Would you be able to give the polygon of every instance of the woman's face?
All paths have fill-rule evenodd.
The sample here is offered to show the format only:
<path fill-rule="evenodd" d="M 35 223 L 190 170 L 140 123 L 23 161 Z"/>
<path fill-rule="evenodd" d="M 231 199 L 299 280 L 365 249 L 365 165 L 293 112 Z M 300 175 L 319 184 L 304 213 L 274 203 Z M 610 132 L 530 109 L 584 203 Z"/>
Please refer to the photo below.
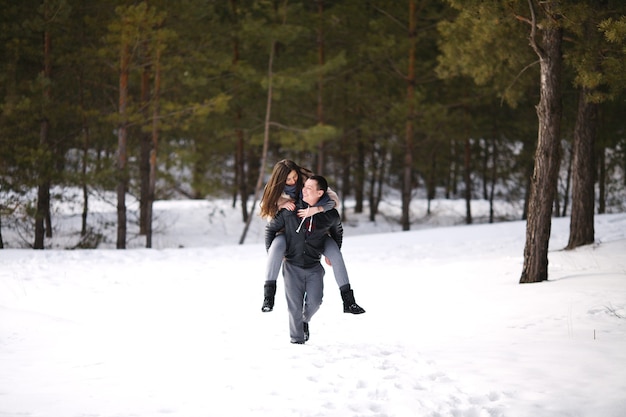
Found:
<path fill-rule="evenodd" d="M 286 180 L 286 185 L 288 186 L 292 186 L 296 184 L 298 177 L 296 170 L 292 170 L 289 174 Z"/>

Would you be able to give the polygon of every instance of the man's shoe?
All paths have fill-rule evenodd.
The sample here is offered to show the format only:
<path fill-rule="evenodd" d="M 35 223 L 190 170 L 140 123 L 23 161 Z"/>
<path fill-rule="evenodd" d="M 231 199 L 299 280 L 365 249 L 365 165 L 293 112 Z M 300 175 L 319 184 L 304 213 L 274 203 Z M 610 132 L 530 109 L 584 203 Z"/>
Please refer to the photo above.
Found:
<path fill-rule="evenodd" d="M 309 331 L 309 325 L 307 322 L 303 322 L 304 338 L 305 341 L 308 341 L 309 339 L 310 334 Z"/>
<path fill-rule="evenodd" d="M 303 344 L 306 342 L 302 341 L 291 341 L 292 344 Z"/>

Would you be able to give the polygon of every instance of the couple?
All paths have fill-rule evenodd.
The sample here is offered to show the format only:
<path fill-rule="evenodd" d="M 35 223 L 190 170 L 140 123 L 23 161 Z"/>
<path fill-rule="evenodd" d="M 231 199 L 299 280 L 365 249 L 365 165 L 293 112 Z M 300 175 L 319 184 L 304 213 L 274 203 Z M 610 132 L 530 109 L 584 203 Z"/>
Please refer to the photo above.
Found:
<path fill-rule="evenodd" d="M 333 267 L 344 305 L 344 313 L 360 314 L 366 312 L 355 302 L 340 249 L 343 236 L 342 224 L 337 209 L 338 199 L 335 193 L 329 189 L 326 179 L 296 165 L 293 161 L 283 160 L 276 164 L 261 201 L 261 216 L 271 219 L 266 227 L 265 236 L 266 249 L 269 255 L 264 289 L 265 297 L 262 310 L 267 313 L 273 309 L 278 271 L 284 258 L 283 272 L 289 316 L 291 342 L 301 344 L 309 338 L 309 321 L 321 305 L 323 294 L 323 278 L 325 271 L 320 262 L 322 253 L 326 256 L 326 262 Z"/>

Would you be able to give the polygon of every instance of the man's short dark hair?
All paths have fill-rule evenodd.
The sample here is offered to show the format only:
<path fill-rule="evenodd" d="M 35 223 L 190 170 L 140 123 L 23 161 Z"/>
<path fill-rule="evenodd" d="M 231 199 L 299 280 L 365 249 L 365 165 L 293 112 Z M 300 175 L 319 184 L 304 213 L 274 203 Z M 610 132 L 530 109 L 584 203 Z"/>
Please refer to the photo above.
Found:
<path fill-rule="evenodd" d="M 314 175 L 309 178 L 310 179 L 316 181 L 318 185 L 318 189 L 323 191 L 326 192 L 328 188 L 328 184 L 326 179 L 323 176 L 319 175 Z"/>

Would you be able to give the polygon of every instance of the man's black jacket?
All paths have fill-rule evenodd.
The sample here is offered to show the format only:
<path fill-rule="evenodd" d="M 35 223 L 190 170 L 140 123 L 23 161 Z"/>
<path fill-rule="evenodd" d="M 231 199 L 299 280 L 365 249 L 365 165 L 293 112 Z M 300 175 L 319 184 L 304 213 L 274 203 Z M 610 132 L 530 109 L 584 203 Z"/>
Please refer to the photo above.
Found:
<path fill-rule="evenodd" d="M 324 249 L 325 240 L 329 236 L 334 239 L 340 249 L 342 245 L 343 230 L 339 214 L 335 209 L 313 215 L 305 218 L 304 223 L 297 215 L 297 209 L 309 207 L 304 203 L 300 203 L 293 212 L 283 208 L 266 226 L 265 233 L 265 243 L 268 250 L 276 235 L 281 231 L 286 237 L 287 248 L 285 254 L 285 259 L 294 265 L 304 268 L 311 268 L 318 264 Z"/>

